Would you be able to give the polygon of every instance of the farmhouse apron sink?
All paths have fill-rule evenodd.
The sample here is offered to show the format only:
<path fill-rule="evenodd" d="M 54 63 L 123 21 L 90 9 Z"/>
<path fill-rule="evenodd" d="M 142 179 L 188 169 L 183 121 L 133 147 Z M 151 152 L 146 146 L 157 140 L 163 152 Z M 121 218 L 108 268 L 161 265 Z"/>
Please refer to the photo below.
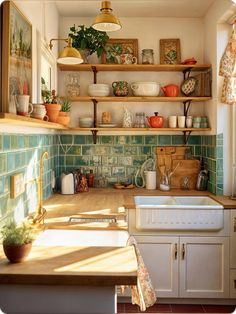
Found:
<path fill-rule="evenodd" d="M 137 229 L 167 230 L 219 230 L 223 228 L 223 206 L 209 197 L 205 196 L 201 197 L 189 196 L 139 196 L 134 196 L 136 211 L 136 225 Z"/>

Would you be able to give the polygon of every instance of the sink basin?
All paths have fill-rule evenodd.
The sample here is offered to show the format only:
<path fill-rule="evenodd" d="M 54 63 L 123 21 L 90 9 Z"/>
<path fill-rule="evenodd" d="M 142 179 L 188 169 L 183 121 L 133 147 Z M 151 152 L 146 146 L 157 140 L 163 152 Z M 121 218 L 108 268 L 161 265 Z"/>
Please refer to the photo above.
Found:
<path fill-rule="evenodd" d="M 117 230 L 75 230 L 53 229 L 49 229 L 40 233 L 36 240 L 34 241 L 34 245 L 38 246 L 42 245 L 43 246 L 103 246 L 122 247 L 126 246 L 126 243 L 129 237 L 129 233 L 127 231 Z"/>
<path fill-rule="evenodd" d="M 134 197 L 136 209 L 136 228 L 139 229 L 166 230 L 219 230 L 223 228 L 224 221 L 223 218 L 223 206 L 209 197 L 205 196 L 163 196 L 136 196 Z"/>

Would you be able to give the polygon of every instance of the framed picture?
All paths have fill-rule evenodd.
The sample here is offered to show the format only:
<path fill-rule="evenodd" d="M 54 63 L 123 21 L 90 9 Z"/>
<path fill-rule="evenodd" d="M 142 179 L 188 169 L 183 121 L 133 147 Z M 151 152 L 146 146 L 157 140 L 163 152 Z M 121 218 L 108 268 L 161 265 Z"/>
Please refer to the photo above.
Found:
<path fill-rule="evenodd" d="M 3 24 L 2 28 L 3 32 L 2 39 L 2 106 L 2 112 L 16 113 L 16 95 L 25 95 L 32 96 L 32 25 L 16 6 L 12 1 L 5 1 L 3 4 L 3 10 L 2 14 Z"/>
<path fill-rule="evenodd" d="M 105 47 L 105 51 L 102 55 L 102 59 L 101 60 L 103 64 L 127 64 L 138 63 L 138 39 L 109 39 Z"/>
<path fill-rule="evenodd" d="M 160 64 L 179 64 L 181 63 L 180 44 L 180 40 L 178 39 L 160 39 Z"/>

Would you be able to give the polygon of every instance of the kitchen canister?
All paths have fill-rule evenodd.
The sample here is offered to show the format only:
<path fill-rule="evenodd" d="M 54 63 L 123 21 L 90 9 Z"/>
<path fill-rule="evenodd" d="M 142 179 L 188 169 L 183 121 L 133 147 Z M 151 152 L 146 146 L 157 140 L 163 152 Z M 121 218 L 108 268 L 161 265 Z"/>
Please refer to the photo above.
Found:
<path fill-rule="evenodd" d="M 155 190 L 156 188 L 156 171 L 145 171 L 146 181 L 146 189 L 151 190 Z"/>

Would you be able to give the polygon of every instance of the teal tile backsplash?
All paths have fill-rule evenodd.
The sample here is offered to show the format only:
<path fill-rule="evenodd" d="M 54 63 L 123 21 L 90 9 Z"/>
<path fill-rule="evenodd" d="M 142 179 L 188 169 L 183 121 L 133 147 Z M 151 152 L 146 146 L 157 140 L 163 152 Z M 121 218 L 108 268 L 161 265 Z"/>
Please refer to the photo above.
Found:
<path fill-rule="evenodd" d="M 101 135 L 97 137 L 97 144 L 93 144 L 93 137 L 90 135 L 71 135 L 67 134 L 60 135 L 38 134 L 29 135 L 15 134 L 6 134 L 2 133 L 0 136 L 0 221 L 5 217 L 26 215 L 36 208 L 38 202 L 37 198 L 38 188 L 36 181 L 39 174 L 39 164 L 40 156 L 45 150 L 49 152 L 50 159 L 44 161 L 44 186 L 43 193 L 46 200 L 51 194 L 51 177 L 53 169 L 58 179 L 62 171 L 70 171 L 82 167 L 87 171 L 91 168 L 97 176 L 106 177 L 106 183 L 110 186 L 119 181 L 129 180 L 133 178 L 140 165 L 150 156 L 154 155 L 156 150 L 156 146 L 173 145 L 183 145 L 183 135 L 117 135 L 113 136 L 105 135 Z M 214 193 L 223 194 L 223 134 L 208 136 L 190 135 L 188 144 L 191 148 L 192 154 L 199 158 L 203 156 L 204 160 L 208 167 L 209 173 L 209 177 L 208 190 Z M 10 175 L 23 171 L 25 180 L 25 192 L 20 196 L 15 199 L 10 199 Z"/>

